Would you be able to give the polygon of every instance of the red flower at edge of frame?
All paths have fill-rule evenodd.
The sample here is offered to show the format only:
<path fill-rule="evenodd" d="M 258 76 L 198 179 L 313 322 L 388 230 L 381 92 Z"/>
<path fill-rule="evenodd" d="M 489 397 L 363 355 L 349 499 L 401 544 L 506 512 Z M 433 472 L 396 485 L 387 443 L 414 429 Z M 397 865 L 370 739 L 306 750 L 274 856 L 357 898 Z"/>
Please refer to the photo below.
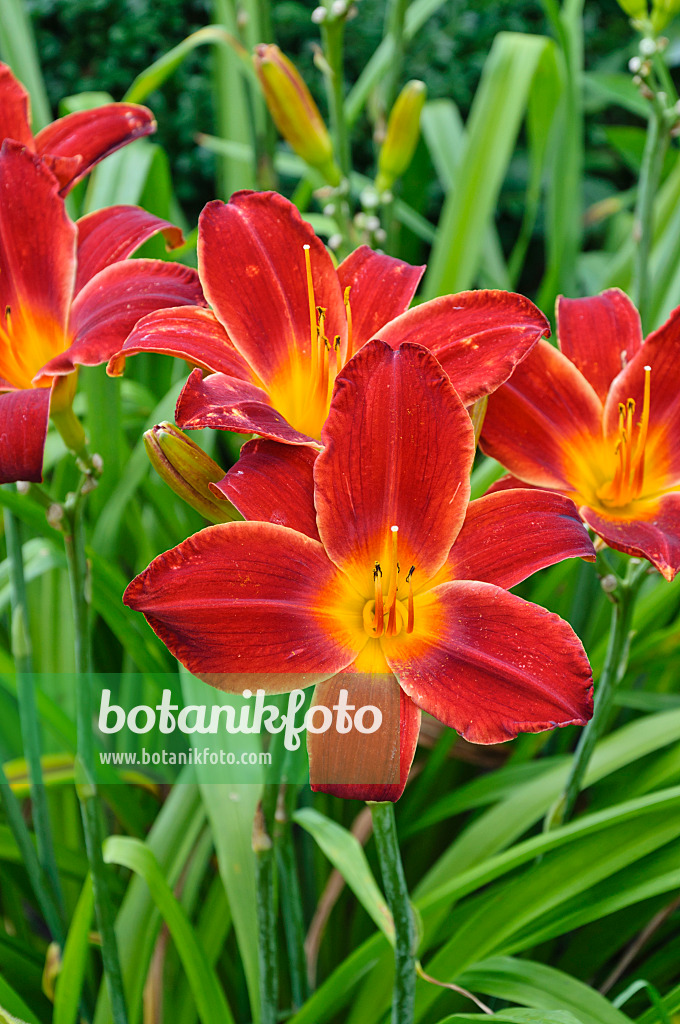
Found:
<path fill-rule="evenodd" d="M 341 370 L 323 435 L 323 451 L 266 440 L 251 441 L 219 487 L 251 521 L 210 526 L 154 560 L 126 589 L 124 603 L 142 612 L 165 645 L 188 669 L 213 685 L 233 692 L 260 687 L 273 694 L 316 684 L 314 703 L 330 705 L 341 687 L 366 684 L 368 694 L 388 688 L 400 699 L 395 734 L 375 734 L 364 756 L 370 760 L 383 757 L 385 744 L 396 750 L 398 780 L 388 785 L 324 781 L 329 762 L 336 761 L 340 779 L 356 779 L 356 749 L 336 744 L 337 733 L 308 736 L 312 785 L 346 797 L 396 801 L 403 790 L 417 742 L 421 707 L 477 744 L 501 742 L 519 733 L 584 722 L 592 715 L 592 676 L 582 645 L 569 625 L 551 613 L 506 591 L 534 571 L 567 557 L 595 558 L 592 545 L 571 501 L 557 494 L 527 490 L 498 493 L 469 503 L 469 475 L 475 450 L 470 417 L 437 360 L 424 347 L 406 344 L 395 350 L 380 341 L 371 341 Z"/>
<path fill-rule="evenodd" d="M 559 350 L 540 341 L 510 379 L 489 401 L 481 439 L 482 448 L 506 467 L 513 476 L 497 486 L 533 486 L 556 490 L 573 498 L 585 523 L 611 547 L 647 559 L 670 581 L 680 568 L 680 307 L 672 312 L 667 322 L 643 340 L 639 314 L 624 292 L 612 289 L 592 298 L 557 300 Z"/>

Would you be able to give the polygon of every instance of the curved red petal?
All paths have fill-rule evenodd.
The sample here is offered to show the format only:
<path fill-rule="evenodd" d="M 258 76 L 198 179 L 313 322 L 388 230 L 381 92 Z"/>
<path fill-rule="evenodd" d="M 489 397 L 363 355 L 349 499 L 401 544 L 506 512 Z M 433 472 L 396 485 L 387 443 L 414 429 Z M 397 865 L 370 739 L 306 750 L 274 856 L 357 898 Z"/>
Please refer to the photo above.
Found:
<path fill-rule="evenodd" d="M 203 378 L 200 370 L 195 370 L 190 376 L 178 400 L 176 411 L 176 423 L 184 429 L 199 429 L 207 427 L 245 433 L 253 433 L 289 444 L 304 444 L 313 443 L 313 439 L 293 429 L 282 416 L 271 406 L 269 396 L 255 384 L 218 373 Z"/>
<path fill-rule="evenodd" d="M 574 463 L 573 443 L 592 437 L 594 446 L 601 437 L 602 405 L 591 386 L 569 360 L 547 342 L 540 341 L 527 358 L 518 366 L 510 380 L 489 399 L 481 437 L 481 446 L 485 452 L 495 458 L 515 476 L 532 484 L 552 489 L 578 489 L 581 466 Z"/>
<path fill-rule="evenodd" d="M 8 137 L 33 150 L 33 136 L 30 126 L 30 104 L 28 92 L 16 78 L 7 64 L 0 62 L 0 142 Z"/>
<path fill-rule="evenodd" d="M 352 348 L 355 352 L 378 333 L 383 326 L 407 310 L 426 267 L 413 266 L 401 260 L 374 251 L 364 244 L 348 256 L 339 266 L 337 272 L 343 295 L 348 287 L 352 324 Z"/>
<path fill-rule="evenodd" d="M 62 193 L 66 193 L 100 161 L 118 149 L 136 139 L 153 133 L 157 126 L 150 110 L 142 105 L 124 103 L 112 103 L 94 109 L 75 112 L 53 121 L 39 132 L 35 139 L 37 152 L 42 156 L 56 158 L 53 169 L 58 177 Z M 78 158 L 77 166 L 72 162 L 74 158 Z"/>
<path fill-rule="evenodd" d="M 639 415 L 643 407 L 645 365 L 651 366 L 650 390 L 649 433 L 645 450 L 647 465 L 655 467 L 654 477 L 664 477 L 668 485 L 680 483 L 680 446 L 677 441 L 680 428 L 680 307 L 672 312 L 667 321 L 647 338 L 637 354 L 613 382 L 605 404 L 605 428 L 609 436 L 616 435 L 618 430 L 618 406 L 633 397 Z"/>
<path fill-rule="evenodd" d="M 40 482 L 42 478 L 43 454 L 48 425 L 51 391 L 50 387 L 17 391 L 0 394 L 0 484 L 20 481 Z"/>
<path fill-rule="evenodd" d="M 45 361 L 65 347 L 67 324 L 75 274 L 75 226 L 68 217 L 55 180 L 39 158 L 17 143 L 6 139 L 0 152 L 0 375 L 16 386 L 29 387 L 34 374 Z"/>
<path fill-rule="evenodd" d="M 291 528 L 319 541 L 314 502 L 313 466 L 318 453 L 308 445 L 289 445 L 266 439 L 256 439 L 243 445 L 237 462 L 218 483 L 210 485 L 212 490 L 229 499 L 246 520 L 268 522 Z"/>
<path fill-rule="evenodd" d="M 221 324 L 210 310 L 197 306 L 189 305 L 159 310 L 149 314 L 137 322 L 119 352 L 111 358 L 107 370 L 110 375 L 116 376 L 123 373 L 126 357 L 143 352 L 153 352 L 178 357 L 211 372 L 220 372 L 239 379 L 252 380 L 252 371 L 234 347 Z"/>
<path fill-rule="evenodd" d="M 315 687 L 312 707 L 325 706 L 334 718 L 331 727 L 323 733 L 307 732 L 311 787 L 313 791 L 324 792 L 347 799 L 395 802 L 402 795 L 414 757 L 420 729 L 421 711 L 400 688 L 392 673 L 377 674 L 357 673 L 350 668 Z M 352 716 L 363 707 L 376 707 L 381 714 L 380 724 L 375 732 L 363 733 L 354 726 L 344 734 L 337 730 L 336 723 L 341 713 L 332 709 L 342 707 L 341 690 L 347 691 L 344 700 L 347 712 L 340 717 L 346 725 L 345 715 Z M 376 721 L 371 711 L 360 715 L 361 727 L 372 728 Z M 315 720 L 318 727 L 322 725 L 322 717 L 317 711 Z"/>
<path fill-rule="evenodd" d="M 405 342 L 417 343 L 430 349 L 440 362 L 465 405 L 491 393 L 510 377 L 516 365 L 526 356 L 542 335 L 550 336 L 550 328 L 547 319 L 529 299 L 517 294 L 494 290 L 479 290 L 436 298 L 410 310 L 380 330 L 379 337 L 394 348 Z"/>
<path fill-rule="evenodd" d="M 586 523 L 611 547 L 650 561 L 667 580 L 671 581 L 680 568 L 680 493 L 675 492 L 648 502 L 635 502 L 633 514 L 636 518 L 626 519 L 610 517 L 600 511 L 583 505 L 579 512 Z"/>
<path fill-rule="evenodd" d="M 444 569 L 449 579 L 475 580 L 494 584 L 505 589 L 513 587 L 536 571 L 568 558 L 583 558 L 594 562 L 596 556 L 592 543 L 573 502 L 560 494 L 541 490 L 500 490 L 484 496 L 470 503 L 463 526 L 451 550 Z"/>
<path fill-rule="evenodd" d="M 642 343 L 642 334 L 639 314 L 632 302 L 620 289 L 613 288 L 593 297 L 570 299 L 560 296 L 557 303 L 557 331 L 560 350 L 580 371 L 589 382 L 603 402 L 612 382 L 622 369 L 637 353 Z"/>
<path fill-rule="evenodd" d="M 584 724 L 592 715 L 592 675 L 583 647 L 570 626 L 556 615 L 490 584 L 461 581 L 443 584 L 422 596 L 416 610 L 418 636 L 397 638 L 385 650 L 386 658 L 404 689 L 421 708 L 459 732 L 467 741 L 485 744 L 503 742 L 522 732 L 536 732 L 570 724 Z"/>
<path fill-rule="evenodd" d="M 196 271 L 178 264 L 148 259 L 136 259 L 113 264 L 101 271 L 85 285 L 73 302 L 70 328 L 74 336 L 74 341 L 68 350 L 45 365 L 41 370 L 38 379 L 72 372 L 76 365 L 94 366 L 109 360 L 121 347 L 137 321 L 147 314 L 160 308 L 201 304 L 202 292 Z"/>
<path fill-rule="evenodd" d="M 310 357 L 310 314 L 303 245 L 309 245 L 316 306 L 326 309 L 325 333 L 331 341 L 338 334 L 341 338 L 341 354 L 345 353 L 346 325 L 343 297 L 337 275 L 326 249 L 292 203 L 276 193 L 236 192 L 226 204 L 219 201 L 208 202 L 199 219 L 198 263 L 201 279 L 209 302 L 238 349 L 266 386 L 287 366 L 296 352 L 308 361 Z"/>
<path fill-rule="evenodd" d="M 336 673 L 353 661 L 356 652 L 348 647 L 323 605 L 322 596 L 338 573 L 319 543 L 294 531 L 273 524 L 237 522 L 207 528 L 157 558 L 125 590 L 124 603 L 143 613 L 161 640 L 188 669 L 212 684 L 234 692 L 248 686 L 278 692 L 311 685 Z"/>
<path fill-rule="evenodd" d="M 121 261 L 133 253 L 146 241 L 159 232 L 163 233 L 168 249 L 176 248 L 183 243 L 183 235 L 181 230 L 167 221 L 159 218 L 137 206 L 118 205 L 98 210 L 77 220 L 78 236 L 78 264 L 75 290 L 76 295 L 85 284 L 100 271 L 113 263 Z"/>
<path fill-rule="evenodd" d="M 396 350 L 377 340 L 365 345 L 338 376 L 329 414 L 321 436 L 326 446 L 315 462 L 315 500 L 319 533 L 329 555 L 344 571 L 366 573 L 378 559 L 383 564 L 390 549 L 390 527 L 397 525 L 401 564 L 414 565 L 418 583 L 428 580 L 443 564 L 462 524 L 469 496 L 469 474 L 475 452 L 471 420 L 436 359 L 425 348 L 407 344 Z"/>

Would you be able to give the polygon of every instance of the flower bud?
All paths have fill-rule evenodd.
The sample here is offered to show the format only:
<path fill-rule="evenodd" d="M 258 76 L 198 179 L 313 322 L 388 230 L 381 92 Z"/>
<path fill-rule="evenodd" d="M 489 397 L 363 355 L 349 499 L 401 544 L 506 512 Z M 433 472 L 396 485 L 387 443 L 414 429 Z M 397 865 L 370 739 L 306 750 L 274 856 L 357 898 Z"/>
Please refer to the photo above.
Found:
<path fill-rule="evenodd" d="M 376 180 L 376 188 L 379 193 L 383 193 L 391 188 L 396 180 L 406 171 L 412 159 L 418 142 L 420 129 L 420 117 L 426 98 L 426 86 L 422 81 L 412 80 L 405 85 L 395 102 L 390 114 L 385 137 L 378 159 L 378 172 Z"/>
<path fill-rule="evenodd" d="M 268 109 L 280 133 L 290 146 L 307 164 L 318 169 L 329 183 L 335 187 L 341 180 L 340 172 L 333 158 L 332 143 L 326 126 L 307 86 L 295 66 L 275 44 L 261 44 L 256 47 L 253 60 L 256 72 L 262 87 Z"/>
<path fill-rule="evenodd" d="M 648 16 L 647 0 L 618 0 L 620 8 L 631 18 L 638 20 L 645 20 Z"/>
<path fill-rule="evenodd" d="M 652 7 L 651 21 L 654 31 L 658 33 L 664 29 L 680 11 L 680 0 L 653 0 Z"/>
<path fill-rule="evenodd" d="M 242 518 L 234 507 L 227 499 L 221 499 L 210 490 L 209 484 L 222 480 L 225 475 L 224 470 L 185 434 L 171 423 L 165 421 L 145 432 L 143 438 L 148 457 L 155 469 L 168 486 L 187 503 L 212 523 L 223 523 Z"/>

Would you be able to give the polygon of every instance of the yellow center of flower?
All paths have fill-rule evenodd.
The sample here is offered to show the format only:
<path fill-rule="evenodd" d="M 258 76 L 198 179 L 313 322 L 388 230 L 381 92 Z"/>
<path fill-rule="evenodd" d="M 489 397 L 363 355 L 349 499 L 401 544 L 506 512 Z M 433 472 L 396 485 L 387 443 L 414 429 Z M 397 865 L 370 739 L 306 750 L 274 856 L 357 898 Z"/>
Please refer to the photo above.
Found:
<path fill-rule="evenodd" d="M 363 621 L 364 631 L 370 636 L 376 638 L 383 636 L 391 637 L 396 636 L 404 629 L 409 635 L 414 630 L 414 603 L 412 579 L 415 567 L 411 566 L 405 581 L 408 591 L 407 601 L 399 597 L 399 582 L 400 568 L 398 560 L 398 526 L 391 526 L 392 541 L 387 593 L 383 595 L 383 574 L 380 563 L 376 561 L 373 573 L 374 589 L 374 598 L 366 602 L 363 609 Z"/>
<path fill-rule="evenodd" d="M 651 381 L 651 366 L 645 366 L 645 372 L 643 405 L 641 418 L 635 423 L 635 401 L 631 398 L 619 405 L 619 417 L 618 438 L 615 445 L 614 452 L 616 467 L 613 478 L 598 488 L 597 496 L 605 505 L 615 507 L 625 506 L 640 496 L 643 488 L 645 472 L 645 448 L 647 441 L 649 424 Z"/>
<path fill-rule="evenodd" d="M 0 313 L 0 377 L 21 390 L 34 387 L 33 378 L 44 364 L 67 347 L 63 331 L 53 318 L 45 314 L 24 309 L 15 309 L 9 306 Z M 45 386 L 49 384 L 48 380 L 38 386 Z"/>

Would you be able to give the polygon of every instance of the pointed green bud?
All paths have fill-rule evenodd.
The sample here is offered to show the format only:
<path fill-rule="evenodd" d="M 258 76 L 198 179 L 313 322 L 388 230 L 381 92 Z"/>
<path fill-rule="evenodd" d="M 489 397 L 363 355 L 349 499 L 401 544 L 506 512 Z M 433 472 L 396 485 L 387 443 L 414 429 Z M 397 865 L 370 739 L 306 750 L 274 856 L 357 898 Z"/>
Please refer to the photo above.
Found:
<path fill-rule="evenodd" d="M 225 475 L 225 471 L 182 431 L 171 423 L 165 421 L 145 432 L 143 438 L 148 457 L 155 469 L 168 486 L 188 504 L 212 523 L 222 523 L 241 519 L 240 514 L 228 500 L 211 491 L 209 483 L 218 483 Z"/>
<path fill-rule="evenodd" d="M 679 0 L 653 0 L 651 19 L 653 29 L 656 33 L 663 31 L 676 15 L 680 14 L 680 4 Z"/>
<path fill-rule="evenodd" d="M 333 151 L 330 136 L 316 104 L 306 84 L 295 66 L 275 44 L 261 44 L 256 47 L 253 57 L 254 67 L 262 87 L 266 104 L 278 130 L 294 151 L 308 164 L 321 172 L 329 184 L 336 186 L 340 183 L 341 174 L 333 158 Z"/>
<path fill-rule="evenodd" d="M 420 117 L 426 98 L 426 85 L 422 82 L 415 79 L 406 84 L 397 98 L 389 116 L 385 138 L 378 159 L 378 173 L 376 179 L 376 188 L 379 194 L 390 190 L 395 182 L 407 169 L 412 159 L 418 142 L 420 131 Z"/>
<path fill-rule="evenodd" d="M 638 20 L 646 20 L 648 16 L 647 0 L 618 0 L 620 8 L 631 18 Z"/>

